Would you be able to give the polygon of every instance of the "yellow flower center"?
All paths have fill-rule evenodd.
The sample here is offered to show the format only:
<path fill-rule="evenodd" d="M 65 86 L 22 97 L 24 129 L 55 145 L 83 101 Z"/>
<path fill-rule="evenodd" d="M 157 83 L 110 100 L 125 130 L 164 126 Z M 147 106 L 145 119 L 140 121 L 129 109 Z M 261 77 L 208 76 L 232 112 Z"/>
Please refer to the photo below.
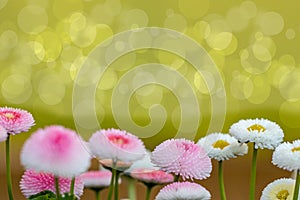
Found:
<path fill-rule="evenodd" d="M 215 148 L 220 148 L 221 150 L 230 144 L 226 141 L 224 140 L 217 140 L 216 142 L 211 145 Z"/>
<path fill-rule="evenodd" d="M 8 119 L 12 119 L 16 117 L 15 116 L 13 113 L 4 113 L 6 114 L 2 114 Z"/>
<path fill-rule="evenodd" d="M 299 151 L 300 151 L 300 146 L 298 147 L 296 147 L 291 150 L 292 152 Z"/>
<path fill-rule="evenodd" d="M 259 132 L 263 132 L 267 129 L 261 125 L 257 124 L 255 124 L 247 128 L 248 131 L 255 131 L 255 130 Z"/>
<path fill-rule="evenodd" d="M 286 190 L 282 190 L 278 192 L 276 196 L 278 200 L 286 200 L 288 198 L 289 194 L 290 193 Z"/>

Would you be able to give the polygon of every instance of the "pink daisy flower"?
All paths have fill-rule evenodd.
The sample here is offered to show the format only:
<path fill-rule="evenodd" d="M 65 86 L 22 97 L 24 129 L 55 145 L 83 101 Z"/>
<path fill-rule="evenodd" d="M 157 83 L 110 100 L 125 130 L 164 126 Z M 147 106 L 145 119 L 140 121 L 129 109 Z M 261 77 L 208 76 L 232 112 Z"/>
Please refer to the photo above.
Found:
<path fill-rule="evenodd" d="M 55 179 L 53 174 L 47 173 L 42 173 L 36 172 L 32 170 L 26 170 L 23 175 L 20 182 L 20 188 L 23 194 L 27 199 L 31 196 L 39 193 L 46 190 L 51 191 L 54 193 L 56 192 L 55 187 Z M 61 194 L 68 193 L 70 192 L 71 179 L 67 178 L 61 178 L 60 176 L 59 181 L 60 192 Z M 75 181 L 74 193 L 77 198 L 78 198 L 83 194 L 83 190 L 84 186 L 82 181 L 78 178 L 76 178 Z"/>
<path fill-rule="evenodd" d="M 97 189 L 102 189 L 110 186 L 110 184 L 112 173 L 108 170 L 101 170 L 97 171 L 90 171 L 86 172 L 79 176 L 84 183 L 84 185 L 86 188 Z M 119 179 L 119 183 L 121 183 L 121 179 Z"/>
<path fill-rule="evenodd" d="M 0 142 L 1 142 L 6 140 L 8 135 L 7 134 L 6 128 L 5 130 L 0 124 Z"/>
<path fill-rule="evenodd" d="M 211 160 L 208 156 L 204 149 L 197 145 L 193 142 L 185 139 L 169 139 L 158 145 L 152 153 L 151 160 L 155 164 L 163 170 L 169 173 L 174 173 L 174 174 L 182 176 L 184 180 L 189 178 L 201 179 L 207 178 L 210 174 L 212 170 Z"/>
<path fill-rule="evenodd" d="M 35 122 L 32 115 L 28 112 L 24 110 L 6 107 L 1 107 L 0 110 L 0 125 L 4 127 L 2 128 L 5 128 L 9 134 L 17 134 L 23 132 L 27 132 L 35 123 Z"/>
<path fill-rule="evenodd" d="M 135 169 L 131 171 L 130 176 L 137 180 L 138 180 L 147 184 L 147 183 L 156 184 L 161 184 L 170 183 L 174 181 L 174 176 L 161 170 L 142 169 Z"/>
<path fill-rule="evenodd" d="M 210 200 L 211 196 L 210 192 L 200 185 L 195 183 L 187 182 L 176 182 L 171 184 L 170 184 L 162 188 L 156 197 L 155 200 Z"/>
<path fill-rule="evenodd" d="M 89 141 L 91 150 L 93 154 L 101 159 L 111 159 L 115 162 L 118 161 L 127 162 L 132 162 L 140 159 L 144 156 L 146 151 L 143 142 L 137 137 L 125 131 L 116 129 L 110 129 L 106 130 L 102 130 L 98 131 L 92 135 Z"/>
<path fill-rule="evenodd" d="M 44 129 L 40 129 L 31 135 L 31 136 L 25 143 L 22 150 L 21 155 L 21 161 L 24 166 L 28 169 L 33 169 L 37 171 L 52 173 L 57 176 L 68 177 L 74 177 L 86 171 L 90 165 L 90 156 L 87 149 L 87 146 L 83 140 L 72 130 L 65 128 L 61 126 L 49 126 Z"/>

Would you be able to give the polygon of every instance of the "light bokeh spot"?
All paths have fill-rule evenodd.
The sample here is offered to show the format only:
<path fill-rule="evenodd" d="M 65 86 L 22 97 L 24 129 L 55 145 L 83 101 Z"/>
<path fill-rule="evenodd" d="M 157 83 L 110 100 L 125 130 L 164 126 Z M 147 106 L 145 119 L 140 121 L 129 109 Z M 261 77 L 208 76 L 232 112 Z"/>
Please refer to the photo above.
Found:
<path fill-rule="evenodd" d="M 97 32 L 96 28 L 94 24 L 89 24 L 89 23 L 86 17 L 81 13 L 74 13 L 70 18 L 70 27 L 69 32 L 71 40 L 74 44 L 82 48 L 90 46 L 94 41 L 96 37 Z"/>
<path fill-rule="evenodd" d="M 45 104 L 50 105 L 55 105 L 60 103 L 63 99 L 65 95 L 66 87 L 65 89 L 65 84 L 62 78 L 57 75 L 53 73 L 51 74 L 46 74 L 42 77 L 38 86 L 38 93 L 40 98 Z"/>
<path fill-rule="evenodd" d="M 252 81 L 248 76 L 241 74 L 234 76 L 230 84 L 230 91 L 232 96 L 239 100 L 243 100 L 248 98 L 252 95 L 254 88 L 253 82 Z"/>
<path fill-rule="evenodd" d="M 148 25 L 148 21 L 149 21 L 147 13 L 143 10 L 139 9 L 133 9 L 131 10 L 123 12 L 120 17 L 121 25 L 122 29 L 126 29 L 125 30 L 137 28 L 145 27 Z"/>
<path fill-rule="evenodd" d="M 32 93 L 32 89 L 31 82 L 29 78 L 21 74 L 13 74 L 9 76 L 3 81 L 3 82 L 1 86 L 1 92 L 4 98 L 9 101 L 16 104 L 20 104 L 24 103 L 30 98 Z"/>
<path fill-rule="evenodd" d="M 5 7 L 8 1 L 9 0 L 0 0 L 0 10 Z"/>
<path fill-rule="evenodd" d="M 19 52 L 22 57 L 22 61 L 28 64 L 33 64 L 31 65 L 39 64 L 43 59 L 45 55 L 45 51 L 43 47 L 39 42 L 34 41 L 30 41 L 22 45 L 21 48 L 18 49 Z"/>
<path fill-rule="evenodd" d="M 48 15 L 45 9 L 42 7 L 35 5 L 28 5 L 21 10 L 18 15 L 18 24 L 21 30 L 29 34 L 37 34 L 45 30 L 48 24 Z"/>
<path fill-rule="evenodd" d="M 256 16 L 257 12 L 257 7 L 255 3 L 256 2 L 250 1 L 243 1 L 240 6 L 240 8 L 244 15 L 249 19 L 254 18 Z"/>
<path fill-rule="evenodd" d="M 184 16 L 183 16 L 179 14 L 170 14 L 172 15 L 168 15 L 164 22 L 164 27 L 167 28 L 171 29 L 172 30 L 176 30 L 182 32 L 187 28 L 187 22 Z"/>
<path fill-rule="evenodd" d="M 246 49 L 241 50 L 240 52 L 240 56 L 242 67 L 248 72 L 252 74 L 261 74 L 267 71 L 271 65 L 271 61 L 272 60 L 262 61 L 257 58 L 265 58 L 266 55 L 268 59 L 269 54 L 264 52 L 263 50 L 259 49 L 252 48 L 252 46 L 251 46 Z M 253 52 L 256 51 L 255 53 Z"/>
<path fill-rule="evenodd" d="M 296 34 L 295 30 L 290 28 L 289 30 L 288 28 L 285 34 L 286 38 L 290 40 L 294 39 L 296 35 Z"/>
<path fill-rule="evenodd" d="M 284 20 L 280 14 L 275 12 L 265 12 L 267 13 L 263 13 L 262 16 L 259 17 L 258 22 L 260 29 L 265 35 L 270 35 L 270 36 L 279 34 L 283 29 L 284 27 Z"/>
<path fill-rule="evenodd" d="M 207 40 L 208 45 L 212 48 L 216 50 L 223 50 L 227 48 L 230 44 L 232 40 L 232 34 L 229 32 L 223 32 L 219 33 L 211 35 L 210 36 Z"/>
<path fill-rule="evenodd" d="M 41 46 L 39 45 L 35 46 L 35 51 L 38 58 L 45 62 L 52 62 L 56 60 L 60 55 L 62 48 L 62 43 L 60 38 L 57 34 L 57 33 L 51 30 L 47 30 L 37 36 L 36 40 Z"/>
<path fill-rule="evenodd" d="M 265 102 L 266 102 L 270 95 L 271 89 L 270 85 L 265 81 L 265 77 L 263 76 L 257 76 L 253 78 L 253 89 L 251 94 L 247 100 L 253 104 L 262 104 Z"/>
<path fill-rule="evenodd" d="M 202 42 L 202 40 L 206 39 L 209 35 L 211 31 L 210 26 L 206 21 L 198 21 L 193 27 L 192 32 L 193 30 L 193 35 L 192 35 L 197 41 Z"/>
<path fill-rule="evenodd" d="M 247 28 L 249 22 L 248 21 L 249 19 L 246 12 L 242 9 L 238 7 L 234 7 L 229 10 L 226 15 L 226 20 L 231 27 L 233 31 L 239 32 Z"/>
<path fill-rule="evenodd" d="M 300 100 L 300 71 L 299 69 L 295 69 L 285 74 L 284 75 L 280 81 L 280 83 L 279 87 L 281 95 L 287 100 L 290 101 L 296 101 Z"/>
<path fill-rule="evenodd" d="M 8 50 L 13 48 L 17 46 L 18 42 L 18 37 L 17 33 L 11 30 L 7 30 L 3 32 L 0 37 L 0 44 L 1 48 Z"/>

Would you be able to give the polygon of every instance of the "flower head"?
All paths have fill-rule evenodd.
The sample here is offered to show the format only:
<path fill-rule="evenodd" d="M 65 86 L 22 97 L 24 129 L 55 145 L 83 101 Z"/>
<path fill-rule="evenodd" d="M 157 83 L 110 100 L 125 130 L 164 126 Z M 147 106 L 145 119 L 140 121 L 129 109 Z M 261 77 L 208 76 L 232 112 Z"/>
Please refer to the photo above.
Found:
<path fill-rule="evenodd" d="M 57 176 L 72 177 L 76 176 L 86 171 L 90 165 L 90 156 L 87 150 L 87 147 L 81 138 L 72 130 L 65 128 L 61 126 L 49 126 L 44 129 L 40 129 L 31 135 L 31 136 L 25 143 L 22 150 L 21 155 L 21 161 L 24 166 L 28 169 L 33 169 L 37 171 L 52 173 Z"/>
<path fill-rule="evenodd" d="M 118 161 L 127 162 L 132 162 L 142 158 L 145 154 L 145 148 L 143 143 L 140 139 L 133 135 L 125 131 L 120 130 L 116 129 L 110 129 L 106 130 L 102 130 L 97 132 L 92 135 L 89 141 L 92 153 L 101 159 L 110 159 L 114 161 L 114 162 Z"/>
<path fill-rule="evenodd" d="M 109 187 L 111 179 L 112 173 L 108 170 L 99 170 L 97 171 L 89 171 L 84 173 L 80 175 L 80 179 L 84 182 L 84 186 L 87 188 L 98 189 L 102 189 L 108 187 Z M 120 179 L 119 182 L 120 184 Z"/>
<path fill-rule="evenodd" d="M 263 191 L 260 200 L 283 200 L 291 200 L 293 199 L 293 195 L 294 189 L 295 180 L 294 180 L 290 178 L 282 178 L 274 181 L 266 186 Z"/>
<path fill-rule="evenodd" d="M 245 144 L 240 143 L 233 137 L 227 134 L 218 133 L 208 134 L 207 136 L 200 139 L 197 144 L 201 146 L 204 150 L 205 149 L 208 154 L 209 158 L 215 159 L 219 161 L 227 160 L 231 158 L 235 158 L 236 156 L 240 156 L 245 155 L 248 151 L 248 146 Z"/>
<path fill-rule="evenodd" d="M 151 154 L 148 150 L 146 154 L 142 159 L 134 162 L 130 167 L 130 168 L 125 171 L 125 174 L 127 174 L 133 178 L 142 182 L 146 184 L 163 184 L 173 182 L 174 178 L 173 175 L 161 170 L 152 163 L 150 158 Z"/>
<path fill-rule="evenodd" d="M 24 173 L 20 182 L 20 188 L 24 196 L 27 198 L 31 196 L 47 190 L 52 192 L 55 193 L 55 179 L 53 174 L 48 173 L 36 172 L 32 170 L 26 170 Z M 60 192 L 61 194 L 68 193 L 70 190 L 71 180 L 72 179 L 59 177 L 59 184 Z M 82 181 L 78 178 L 76 178 L 75 181 L 74 193 L 77 198 L 78 198 L 83 194 L 83 190 L 84 186 Z"/>
<path fill-rule="evenodd" d="M 240 143 L 254 142 L 256 150 L 257 149 L 259 148 L 264 149 L 262 148 L 272 149 L 276 148 L 283 140 L 284 135 L 282 129 L 274 122 L 270 121 L 266 119 L 250 119 L 246 120 L 241 120 L 238 122 L 232 125 L 229 131 L 231 135 L 233 135 Z"/>
<path fill-rule="evenodd" d="M 162 188 L 156 197 L 155 200 L 210 200 L 211 198 L 210 192 L 200 185 L 195 183 L 187 182 L 176 182 L 171 184 L 170 184 Z"/>
<path fill-rule="evenodd" d="M 211 161 L 204 149 L 197 145 L 193 142 L 185 139 L 169 139 L 158 145 L 152 153 L 151 159 L 154 164 L 159 167 L 163 170 L 169 173 L 174 173 L 183 177 L 183 179 L 189 178 L 202 179 L 206 178 L 210 175 L 212 168 Z"/>
<path fill-rule="evenodd" d="M 132 164 L 128 169 L 124 171 L 124 173 L 130 175 L 130 174 L 133 170 L 140 169 L 155 170 L 159 170 L 159 167 L 156 167 L 151 161 L 151 151 L 150 153 L 147 149 L 145 156 L 141 159 L 134 162 Z"/>
<path fill-rule="evenodd" d="M 0 142 L 1 142 L 6 140 L 8 135 L 7 134 L 6 128 L 5 130 L 0 124 Z"/>
<path fill-rule="evenodd" d="M 149 183 L 152 184 L 161 184 L 170 183 L 174 181 L 174 179 L 173 175 L 170 174 L 161 170 L 142 169 L 133 169 L 135 170 L 131 171 L 130 176 L 134 178 L 135 179 L 147 184 Z"/>
<path fill-rule="evenodd" d="M 35 123 L 35 122 L 32 115 L 28 112 L 24 110 L 6 107 L 1 107 L 0 110 L 0 125 L 4 127 L 2 128 L 5 128 L 9 134 L 17 134 L 23 132 L 27 132 Z"/>
<path fill-rule="evenodd" d="M 296 140 L 291 143 L 287 142 L 285 142 L 283 143 L 278 146 L 273 153 L 272 159 L 272 163 L 277 166 L 283 169 L 290 171 L 296 170 L 300 170 L 300 140 Z"/>

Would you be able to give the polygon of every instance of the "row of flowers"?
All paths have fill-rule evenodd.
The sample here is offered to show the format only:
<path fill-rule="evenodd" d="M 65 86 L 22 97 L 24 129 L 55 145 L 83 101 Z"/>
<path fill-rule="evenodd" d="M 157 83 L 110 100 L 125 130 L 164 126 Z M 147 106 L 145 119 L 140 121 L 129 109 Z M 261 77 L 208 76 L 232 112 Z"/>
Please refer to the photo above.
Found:
<path fill-rule="evenodd" d="M 40 129 L 33 133 L 23 146 L 21 153 L 21 163 L 26 169 L 20 183 L 20 188 L 25 197 L 29 199 L 72 200 L 79 199 L 83 194 L 84 187 L 94 190 L 96 195 L 96 199 L 100 199 L 100 193 L 103 189 L 108 188 L 107 200 L 119 198 L 119 185 L 121 181 L 120 176 L 126 176 L 144 183 L 147 189 L 146 200 L 150 199 L 151 189 L 157 185 L 166 184 L 155 197 L 156 200 L 207 200 L 211 199 L 211 194 L 207 189 L 194 181 L 208 178 L 212 170 L 211 158 L 217 160 L 219 165 L 218 169 L 220 194 L 222 200 L 226 199 L 225 188 L 223 178 L 223 162 L 229 159 L 248 154 L 248 143 L 253 143 L 252 166 L 250 185 L 250 200 L 255 200 L 255 185 L 257 153 L 259 149 L 268 149 L 273 150 L 272 163 L 280 168 L 296 172 L 296 180 L 291 178 L 284 178 L 273 181 L 262 191 L 261 200 L 272 200 L 276 199 L 283 200 L 299 200 L 300 166 L 300 140 L 290 142 L 283 142 L 284 135 L 282 129 L 275 123 L 265 119 L 255 119 L 253 120 L 241 120 L 230 127 L 229 134 L 213 133 L 202 138 L 196 143 L 186 139 L 170 139 L 163 142 L 156 147 L 153 152 L 147 151 L 142 141 L 134 135 L 123 130 L 115 129 L 100 130 L 94 133 L 86 143 L 75 131 L 61 126 L 55 125 Z M 10 136 L 28 131 L 35 123 L 31 114 L 25 110 L 3 107 L 0 111 L 0 141 L 5 141 L 6 147 L 7 182 L 9 199 L 13 200 L 12 185 L 10 167 Z M 98 159 L 101 165 L 100 169 L 96 171 L 88 171 L 93 157 Z M 133 199 L 134 194 L 131 193 L 129 198 Z"/>

